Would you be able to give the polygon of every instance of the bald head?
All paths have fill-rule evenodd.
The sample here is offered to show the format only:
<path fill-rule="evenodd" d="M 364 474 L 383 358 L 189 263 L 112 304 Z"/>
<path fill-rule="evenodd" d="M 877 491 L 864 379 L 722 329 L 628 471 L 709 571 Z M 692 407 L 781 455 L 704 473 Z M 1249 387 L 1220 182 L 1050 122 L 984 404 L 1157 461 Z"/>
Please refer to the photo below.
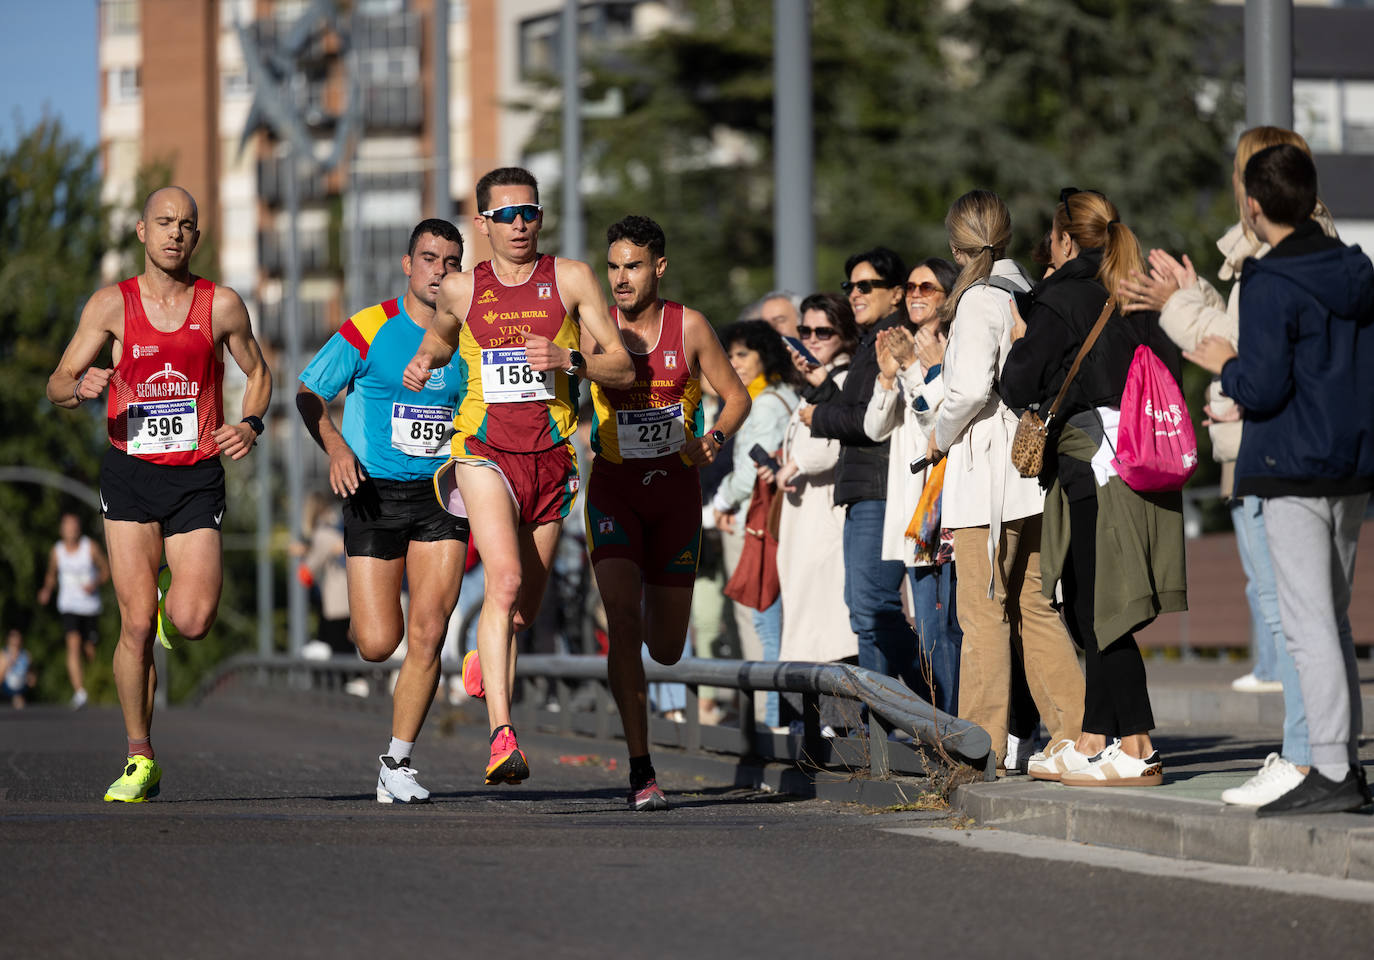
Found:
<path fill-rule="evenodd" d="M 198 223 L 198 208 L 194 197 L 182 187 L 173 185 L 153 190 L 145 199 L 141 214 L 141 219 L 147 222 L 154 207 L 164 201 L 189 205 L 190 214 L 193 221 Z"/>

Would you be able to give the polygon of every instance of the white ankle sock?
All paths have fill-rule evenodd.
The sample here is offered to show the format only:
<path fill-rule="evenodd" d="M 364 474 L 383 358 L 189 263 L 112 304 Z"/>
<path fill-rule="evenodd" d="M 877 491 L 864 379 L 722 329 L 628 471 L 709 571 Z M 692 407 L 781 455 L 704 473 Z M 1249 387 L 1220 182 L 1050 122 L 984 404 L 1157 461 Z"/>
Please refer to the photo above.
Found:
<path fill-rule="evenodd" d="M 388 748 L 387 755 L 398 761 L 405 759 L 411 758 L 414 746 L 414 742 L 408 742 L 392 737 Z"/>

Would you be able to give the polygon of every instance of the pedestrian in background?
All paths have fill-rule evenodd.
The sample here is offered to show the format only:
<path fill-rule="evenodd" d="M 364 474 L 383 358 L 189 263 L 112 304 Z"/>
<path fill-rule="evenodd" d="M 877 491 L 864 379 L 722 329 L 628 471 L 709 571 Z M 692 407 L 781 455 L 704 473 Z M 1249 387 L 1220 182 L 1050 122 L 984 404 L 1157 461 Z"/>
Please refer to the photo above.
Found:
<path fill-rule="evenodd" d="M 99 640 L 98 617 L 102 610 L 101 588 L 110 578 L 109 564 L 102 548 L 82 532 L 80 519 L 74 511 L 66 511 L 60 517 L 60 539 L 52 548 L 43 584 L 38 592 L 37 603 L 46 607 L 56 587 L 56 605 L 61 621 L 66 647 L 66 667 L 73 692 L 70 702 L 71 709 L 80 709 L 89 699 L 84 684 L 84 663 L 94 661 Z"/>

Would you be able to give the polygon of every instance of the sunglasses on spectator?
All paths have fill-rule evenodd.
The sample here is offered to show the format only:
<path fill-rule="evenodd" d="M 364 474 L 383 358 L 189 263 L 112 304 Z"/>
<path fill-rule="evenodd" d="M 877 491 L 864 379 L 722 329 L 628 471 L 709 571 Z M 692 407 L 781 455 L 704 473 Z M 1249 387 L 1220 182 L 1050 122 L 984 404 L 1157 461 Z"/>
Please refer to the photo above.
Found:
<path fill-rule="evenodd" d="M 1105 195 L 1096 190 L 1081 190 L 1076 187 L 1066 187 L 1061 189 L 1059 203 L 1064 207 L 1066 216 L 1066 222 L 1072 222 L 1072 218 L 1071 209 L 1068 203 L 1068 199 L 1072 196 L 1079 193 L 1088 193 L 1097 195 L 1105 199 Z"/>
<path fill-rule="evenodd" d="M 822 327 L 816 327 L 801 325 L 797 327 L 799 338 L 806 339 L 814 337 L 819 340 L 827 340 L 835 336 L 837 332 L 835 328 L 826 326 Z"/>
<path fill-rule="evenodd" d="M 515 204 L 499 207 L 481 212 L 481 216 L 489 218 L 498 224 L 512 224 L 517 216 L 524 219 L 526 223 L 530 223 L 539 217 L 542 211 L 542 205 L 537 204 Z"/>
<path fill-rule="evenodd" d="M 923 281 L 918 284 L 914 282 L 907 282 L 905 286 L 905 292 L 909 297 L 918 293 L 924 296 L 930 296 L 936 293 L 944 293 L 945 291 L 938 284 L 931 281 Z"/>
<path fill-rule="evenodd" d="M 874 280 L 845 281 L 841 283 L 841 289 L 846 295 L 856 288 L 862 294 L 870 294 L 875 287 L 880 288 L 890 288 L 898 284 L 885 280 L 877 279 Z"/>

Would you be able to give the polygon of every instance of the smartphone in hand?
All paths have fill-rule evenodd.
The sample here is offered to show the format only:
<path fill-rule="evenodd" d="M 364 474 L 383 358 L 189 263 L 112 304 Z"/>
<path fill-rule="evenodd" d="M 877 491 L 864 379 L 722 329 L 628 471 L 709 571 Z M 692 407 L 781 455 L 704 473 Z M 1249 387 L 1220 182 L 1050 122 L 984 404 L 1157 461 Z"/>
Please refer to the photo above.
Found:
<path fill-rule="evenodd" d="M 821 366 L 820 361 L 809 351 L 801 340 L 795 337 L 788 336 L 784 334 L 780 334 L 781 338 L 790 346 L 809 364 L 816 366 Z"/>
<path fill-rule="evenodd" d="M 776 460 L 760 445 L 755 443 L 749 452 L 750 458 L 757 464 L 761 466 L 765 466 L 772 470 L 775 474 L 780 470 L 780 466 Z"/>

